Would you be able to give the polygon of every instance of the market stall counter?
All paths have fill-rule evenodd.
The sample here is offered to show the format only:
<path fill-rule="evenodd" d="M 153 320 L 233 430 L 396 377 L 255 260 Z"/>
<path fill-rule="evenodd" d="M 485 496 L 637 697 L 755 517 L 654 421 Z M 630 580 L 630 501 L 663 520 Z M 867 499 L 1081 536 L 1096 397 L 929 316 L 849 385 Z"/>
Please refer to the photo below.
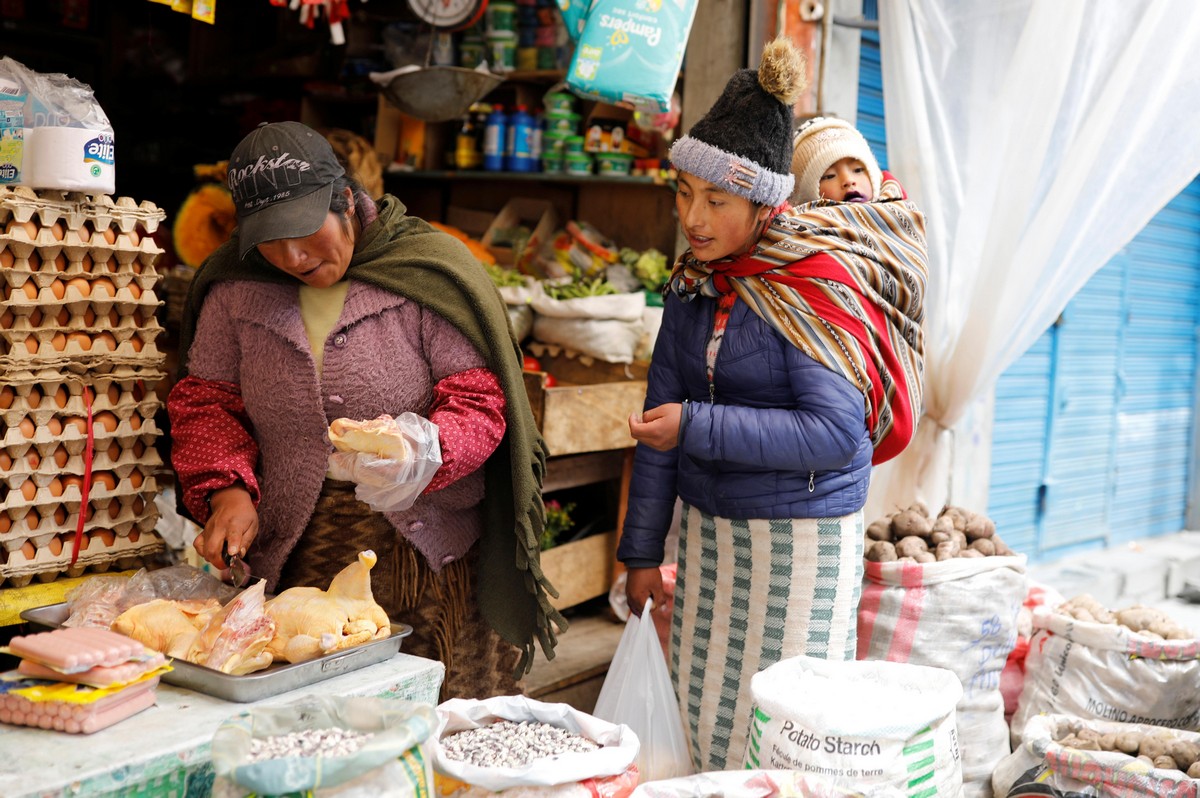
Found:
<path fill-rule="evenodd" d="M 156 705 L 117 724 L 87 736 L 0 724 L 0 750 L 9 754 L 0 758 L 0 794 L 8 798 L 46 798 L 94 796 L 209 796 L 214 777 L 209 748 L 217 727 L 228 718 L 253 707 L 291 703 L 315 688 L 309 686 L 249 704 L 235 703 L 167 684 L 158 685 Z M 318 688 L 322 695 L 383 697 L 436 704 L 444 672 L 443 663 L 400 653 L 389 660 L 325 680 Z"/>

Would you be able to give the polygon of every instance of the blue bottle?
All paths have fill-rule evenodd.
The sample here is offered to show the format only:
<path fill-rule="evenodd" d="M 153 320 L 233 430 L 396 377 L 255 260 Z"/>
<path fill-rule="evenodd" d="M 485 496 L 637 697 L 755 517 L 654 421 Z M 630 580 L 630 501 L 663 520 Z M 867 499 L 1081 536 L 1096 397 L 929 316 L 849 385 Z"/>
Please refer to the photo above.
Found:
<path fill-rule="evenodd" d="M 517 105 L 509 121 L 510 126 L 508 131 L 509 145 L 506 152 L 506 167 L 509 171 L 522 172 L 536 171 L 537 157 L 534 152 L 535 122 L 533 116 L 529 114 L 525 106 Z"/>
<path fill-rule="evenodd" d="M 505 151 L 508 138 L 507 130 L 508 126 L 507 115 L 501 105 L 494 105 L 491 112 L 487 118 L 485 126 L 483 168 L 487 171 L 503 171 L 505 167 Z"/>

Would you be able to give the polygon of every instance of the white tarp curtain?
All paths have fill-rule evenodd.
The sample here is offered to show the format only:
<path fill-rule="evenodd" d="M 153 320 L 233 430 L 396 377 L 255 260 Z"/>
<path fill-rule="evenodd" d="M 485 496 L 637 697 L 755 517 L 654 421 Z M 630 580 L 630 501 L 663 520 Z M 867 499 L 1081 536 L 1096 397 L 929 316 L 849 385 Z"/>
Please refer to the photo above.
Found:
<path fill-rule="evenodd" d="M 1077 290 L 1200 172 L 1200 1 L 1175 0 L 879 0 L 879 18 L 889 166 L 927 215 L 930 261 L 926 330 L 925 413 L 915 439 L 902 456 L 876 470 L 867 509 L 868 520 L 919 498 L 934 506 L 964 498 L 951 495 L 950 433 L 973 401 L 988 395 L 999 375 L 1047 329 Z"/>

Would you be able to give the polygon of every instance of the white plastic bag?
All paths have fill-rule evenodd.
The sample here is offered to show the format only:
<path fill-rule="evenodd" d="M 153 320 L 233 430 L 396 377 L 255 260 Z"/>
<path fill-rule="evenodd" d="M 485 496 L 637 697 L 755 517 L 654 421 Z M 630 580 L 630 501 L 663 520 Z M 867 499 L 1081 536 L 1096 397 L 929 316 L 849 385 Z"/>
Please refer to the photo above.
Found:
<path fill-rule="evenodd" d="M 654 624 L 642 622 L 642 618 L 652 618 L 653 601 L 648 601 L 642 617 L 632 616 L 628 620 L 595 706 L 594 713 L 598 718 L 627 725 L 638 735 L 641 746 L 637 761 L 642 783 L 690 775 L 693 771 L 678 703 Z"/>
<path fill-rule="evenodd" d="M 427 419 L 407 411 L 393 419 L 398 431 L 409 444 L 409 456 L 404 459 L 391 459 L 364 452 L 335 451 L 329 457 L 329 476 L 334 479 L 356 482 L 355 496 L 377 512 L 396 512 L 409 509 L 432 480 L 442 461 L 437 425 Z"/>

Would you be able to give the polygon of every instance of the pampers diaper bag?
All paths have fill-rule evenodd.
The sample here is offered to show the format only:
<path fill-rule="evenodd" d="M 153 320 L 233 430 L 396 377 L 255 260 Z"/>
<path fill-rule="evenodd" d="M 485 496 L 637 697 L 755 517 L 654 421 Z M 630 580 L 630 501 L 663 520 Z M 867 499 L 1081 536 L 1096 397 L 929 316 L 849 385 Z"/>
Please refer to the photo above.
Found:
<path fill-rule="evenodd" d="M 668 110 L 697 6 L 697 0 L 594 0 L 590 7 L 567 74 L 567 83 L 574 92 L 582 96 L 608 103 L 625 103 L 648 112 L 663 112 Z"/>

